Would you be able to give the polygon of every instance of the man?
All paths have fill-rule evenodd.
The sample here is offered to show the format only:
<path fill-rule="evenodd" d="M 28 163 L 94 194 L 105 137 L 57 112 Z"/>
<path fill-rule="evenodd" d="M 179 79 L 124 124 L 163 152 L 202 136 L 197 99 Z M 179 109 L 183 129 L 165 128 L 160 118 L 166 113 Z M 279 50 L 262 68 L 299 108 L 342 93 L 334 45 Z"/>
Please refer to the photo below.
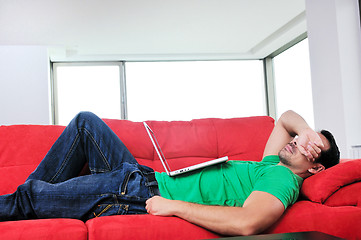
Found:
<path fill-rule="evenodd" d="M 325 131 L 325 135 L 313 131 L 301 117 L 292 111 L 288 111 L 281 116 L 270 137 L 264 151 L 264 159 L 261 163 L 236 161 L 231 161 L 216 167 L 210 167 L 182 177 L 171 178 L 161 173 L 155 173 L 148 167 L 139 165 L 120 140 L 102 120 L 90 113 L 80 113 L 74 118 L 54 144 L 37 168 L 14 194 L 0 196 L 0 221 L 25 219 L 65 217 L 86 220 L 95 217 L 120 214 L 132 214 L 147 213 L 163 216 L 177 216 L 218 233 L 230 235 L 248 235 L 260 232 L 274 223 L 291 203 L 297 200 L 299 188 L 303 179 L 337 163 L 339 158 L 339 153 L 332 135 Z M 226 175 L 238 180 L 225 183 L 229 186 L 241 186 L 235 190 L 230 187 L 222 188 L 226 196 L 220 196 L 218 190 L 189 188 L 203 196 L 210 196 L 199 200 L 204 203 L 220 197 L 222 205 L 219 201 L 212 201 L 209 205 L 199 203 L 198 197 L 178 196 L 172 189 L 174 182 L 181 183 L 195 176 L 201 180 L 210 180 L 201 176 L 216 176 L 222 182 Z M 242 175 L 237 176 L 237 172 L 245 172 L 254 182 L 243 185 Z M 87 162 L 92 174 L 78 177 L 79 173 Z M 222 171 L 218 175 L 217 169 Z M 248 186 L 244 190 L 242 186 Z"/>
<path fill-rule="evenodd" d="M 201 226 L 219 233 L 227 235 L 249 235 L 261 232 L 276 222 L 285 210 L 286 206 L 276 197 L 266 192 L 260 191 L 252 191 L 244 203 L 242 207 L 208 206 L 179 201 L 170 200 L 159 197 L 154 197 L 148 200 L 146 208 L 150 214 L 165 216 L 169 216 L 174 215 Z M 322 131 L 328 138 L 323 135 L 312 130 L 300 116 L 292 111 L 288 111 L 281 116 L 270 136 L 264 151 L 264 157 L 278 155 L 280 161 L 278 165 L 288 168 L 299 178 L 303 179 L 322 171 L 327 167 L 333 166 L 339 162 L 339 151 L 331 134 L 326 131 Z M 324 154 L 323 164 L 318 161 Z M 298 191 L 295 196 L 298 197 Z"/>

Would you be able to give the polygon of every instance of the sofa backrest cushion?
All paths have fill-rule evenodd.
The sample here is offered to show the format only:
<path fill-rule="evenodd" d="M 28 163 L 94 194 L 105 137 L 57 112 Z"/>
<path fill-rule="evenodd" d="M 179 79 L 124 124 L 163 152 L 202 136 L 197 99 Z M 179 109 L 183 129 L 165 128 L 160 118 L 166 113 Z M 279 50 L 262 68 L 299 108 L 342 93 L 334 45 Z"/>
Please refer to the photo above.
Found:
<path fill-rule="evenodd" d="M 189 121 L 147 121 L 147 124 L 151 127 L 155 134 L 163 152 L 170 165 L 171 169 L 182 167 L 190 163 L 194 164 L 202 161 L 227 156 L 232 160 L 253 160 L 257 161 L 261 160 L 265 145 L 274 125 L 274 120 L 269 117 L 249 117 L 245 118 L 219 119 L 200 119 Z M 142 123 L 137 122 L 113 120 L 105 120 L 108 125 L 112 128 L 140 163 L 151 167 L 158 171 L 163 171 L 163 168 Z"/>
<path fill-rule="evenodd" d="M 64 129 L 62 126 L 37 125 L 15 125 L 11 126 L 0 126 L 0 194 L 5 194 L 14 192 L 18 185 L 22 184 L 43 158 L 54 142 Z"/>
<path fill-rule="evenodd" d="M 269 117 L 256 117 L 238 118 L 228 119 L 200 119 L 189 121 L 147 121 L 148 125 L 152 128 L 167 159 L 172 169 L 207 160 L 227 156 L 232 160 L 251 160 L 260 161 L 262 156 L 265 145 L 274 125 L 274 120 Z M 12 126 L 0 126 L 0 194 L 10 193 L 16 190 L 16 187 L 24 182 L 28 176 L 36 167 L 64 129 L 62 126 L 18 125 Z M 164 171 L 162 166 L 142 123 L 123 120 L 105 119 L 106 122 L 120 138 L 140 163 L 151 167 L 157 171 Z"/>

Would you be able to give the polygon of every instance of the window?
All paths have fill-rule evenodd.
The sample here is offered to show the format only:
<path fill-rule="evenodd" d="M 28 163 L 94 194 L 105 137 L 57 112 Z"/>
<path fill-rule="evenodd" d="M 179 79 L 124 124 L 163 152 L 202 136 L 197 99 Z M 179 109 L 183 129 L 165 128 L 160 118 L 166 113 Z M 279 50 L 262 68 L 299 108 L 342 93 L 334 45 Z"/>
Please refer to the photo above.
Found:
<path fill-rule="evenodd" d="M 103 118 L 121 118 L 121 92 L 120 87 L 121 83 L 120 76 L 121 67 L 120 63 L 95 64 L 64 64 L 58 63 L 54 65 L 54 92 L 55 96 L 54 100 L 55 116 L 55 124 L 67 125 L 72 118 L 80 111 L 91 111 Z"/>
<path fill-rule="evenodd" d="M 267 115 L 266 107 L 264 79 L 262 61 L 199 61 L 177 62 L 126 62 L 127 99 L 128 109 L 128 119 L 133 121 L 152 120 L 189 120 L 197 118 L 205 118 L 216 117 L 221 118 L 240 117 L 256 115 Z"/>
<path fill-rule="evenodd" d="M 252 61 L 195 61 L 173 62 L 138 62 L 90 64 L 66 63 L 54 63 L 54 106 L 55 124 L 66 125 L 78 111 L 91 111 L 103 118 L 122 118 L 134 121 L 155 120 L 189 120 L 197 118 L 224 118 L 267 115 L 263 68 L 262 61 L 254 60 Z"/>
<path fill-rule="evenodd" d="M 311 79 L 308 44 L 308 40 L 306 39 L 289 49 L 274 58 L 274 68 L 276 107 L 277 119 L 285 111 L 291 109 L 300 114 L 308 123 L 313 129 L 314 127 L 313 105 Z"/>

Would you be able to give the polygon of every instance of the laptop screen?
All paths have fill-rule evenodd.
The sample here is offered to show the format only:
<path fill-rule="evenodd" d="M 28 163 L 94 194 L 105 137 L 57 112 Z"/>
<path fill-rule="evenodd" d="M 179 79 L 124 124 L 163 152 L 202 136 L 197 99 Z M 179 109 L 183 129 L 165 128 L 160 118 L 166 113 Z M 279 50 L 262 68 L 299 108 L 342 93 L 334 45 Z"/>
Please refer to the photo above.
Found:
<path fill-rule="evenodd" d="M 164 168 L 167 173 L 171 172 L 171 170 L 169 166 L 157 140 L 152 129 L 144 122 L 143 123 L 144 125 L 150 138 L 153 145 L 157 153 L 158 157 L 159 157 Z"/>

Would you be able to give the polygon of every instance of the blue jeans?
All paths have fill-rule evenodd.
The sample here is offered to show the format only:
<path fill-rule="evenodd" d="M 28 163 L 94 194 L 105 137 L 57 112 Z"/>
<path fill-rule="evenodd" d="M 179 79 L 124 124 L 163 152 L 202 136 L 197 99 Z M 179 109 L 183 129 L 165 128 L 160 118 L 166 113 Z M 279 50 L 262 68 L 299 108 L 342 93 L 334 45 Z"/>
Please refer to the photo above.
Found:
<path fill-rule="evenodd" d="M 146 214 L 145 201 L 155 195 L 159 195 L 158 186 L 151 168 L 140 165 L 117 136 L 103 121 L 93 114 L 88 112 L 81 112 L 73 119 L 54 144 L 37 168 L 29 177 L 23 185 L 19 186 L 16 193 L 0 196 L 0 221 L 47 218 L 75 218 L 85 221 L 95 217 L 122 214 Z M 90 175 L 80 176 L 78 175 L 87 163 L 89 165 Z"/>

